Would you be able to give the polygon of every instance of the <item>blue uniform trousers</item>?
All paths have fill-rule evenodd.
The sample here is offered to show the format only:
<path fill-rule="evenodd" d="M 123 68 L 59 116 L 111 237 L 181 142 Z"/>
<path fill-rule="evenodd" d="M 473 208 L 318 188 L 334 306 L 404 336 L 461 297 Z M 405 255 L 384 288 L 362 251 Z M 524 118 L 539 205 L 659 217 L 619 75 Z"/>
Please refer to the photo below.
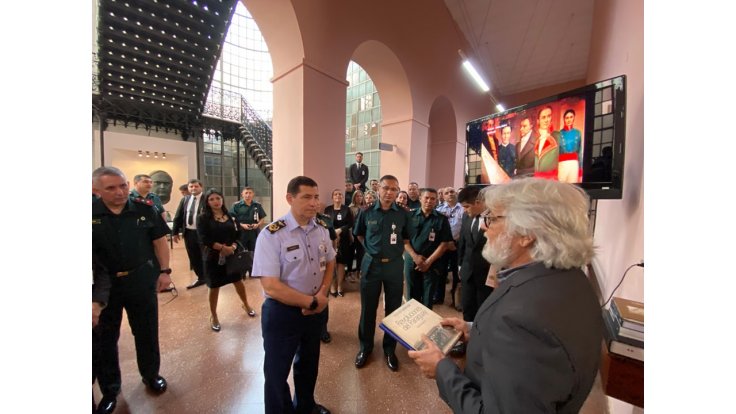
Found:
<path fill-rule="evenodd" d="M 264 390 L 266 414 L 310 413 L 315 406 L 314 393 L 318 372 L 320 345 L 320 331 L 324 316 L 319 314 L 304 316 L 300 308 L 286 305 L 268 297 L 264 303 L 261 311 L 262 331 L 265 355 L 264 362 L 264 371 L 265 381 Z M 293 362 L 295 394 L 292 400 L 287 380 Z"/>

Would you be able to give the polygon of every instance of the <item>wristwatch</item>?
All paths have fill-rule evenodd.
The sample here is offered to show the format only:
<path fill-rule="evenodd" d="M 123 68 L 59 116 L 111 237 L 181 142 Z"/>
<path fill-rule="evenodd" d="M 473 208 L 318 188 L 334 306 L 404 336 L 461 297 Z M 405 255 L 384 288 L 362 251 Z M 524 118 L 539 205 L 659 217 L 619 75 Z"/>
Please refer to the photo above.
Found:
<path fill-rule="evenodd" d="M 161 268 L 160 273 L 164 273 L 168 275 L 170 275 L 172 273 L 172 269 L 170 268 L 165 268 L 167 269 L 162 269 Z"/>
<path fill-rule="evenodd" d="M 318 308 L 318 301 L 316 296 L 312 296 L 312 301 L 308 309 L 308 310 L 312 311 Z"/>

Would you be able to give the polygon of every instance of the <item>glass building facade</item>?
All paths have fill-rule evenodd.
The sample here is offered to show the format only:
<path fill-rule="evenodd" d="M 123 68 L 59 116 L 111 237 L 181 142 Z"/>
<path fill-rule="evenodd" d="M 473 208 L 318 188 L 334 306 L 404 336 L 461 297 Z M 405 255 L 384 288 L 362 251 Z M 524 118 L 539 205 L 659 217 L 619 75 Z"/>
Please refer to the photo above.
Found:
<path fill-rule="evenodd" d="M 242 97 L 265 122 L 271 125 L 273 109 L 273 92 L 271 80 L 273 73 L 271 58 L 267 46 L 255 21 L 242 3 L 238 2 L 235 13 L 232 19 L 213 78 L 208 101 L 216 100 L 215 105 L 224 109 L 223 118 L 232 120 L 239 118 Z M 228 208 L 239 199 L 242 187 L 247 186 L 253 187 L 255 192 L 255 200 L 262 204 L 268 215 L 272 220 L 272 185 L 243 147 L 234 140 L 224 140 L 213 131 L 203 135 L 204 169 L 202 180 L 206 188 L 216 188 L 221 190 L 225 197 L 225 204 Z M 215 90 L 222 91 L 214 94 Z"/>
<path fill-rule="evenodd" d="M 349 64 L 346 77 L 349 84 L 347 89 L 346 108 L 345 163 L 345 176 L 349 177 L 349 166 L 355 162 L 355 156 L 356 152 L 362 152 L 364 157 L 363 161 L 369 168 L 369 179 L 380 179 L 380 155 L 379 144 L 381 140 L 381 111 L 379 95 L 372 80 L 364 69 L 352 60 Z"/>

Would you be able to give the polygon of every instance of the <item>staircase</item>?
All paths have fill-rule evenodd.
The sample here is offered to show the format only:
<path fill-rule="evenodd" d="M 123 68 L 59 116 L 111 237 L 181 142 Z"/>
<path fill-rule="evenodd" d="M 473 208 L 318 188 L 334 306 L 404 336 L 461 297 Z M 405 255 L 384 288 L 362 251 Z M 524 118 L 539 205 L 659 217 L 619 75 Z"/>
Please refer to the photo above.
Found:
<path fill-rule="evenodd" d="M 258 114 L 242 95 L 212 86 L 209 92 L 207 101 L 204 108 L 205 124 L 210 124 L 207 119 L 209 117 L 235 124 L 238 123 L 234 136 L 236 140 L 240 141 L 250 156 L 270 183 L 272 180 L 273 169 L 272 162 L 272 129 Z M 213 128 L 223 130 L 223 138 L 231 135 L 224 130 L 229 129 L 232 124 L 226 126 L 221 123 Z"/>

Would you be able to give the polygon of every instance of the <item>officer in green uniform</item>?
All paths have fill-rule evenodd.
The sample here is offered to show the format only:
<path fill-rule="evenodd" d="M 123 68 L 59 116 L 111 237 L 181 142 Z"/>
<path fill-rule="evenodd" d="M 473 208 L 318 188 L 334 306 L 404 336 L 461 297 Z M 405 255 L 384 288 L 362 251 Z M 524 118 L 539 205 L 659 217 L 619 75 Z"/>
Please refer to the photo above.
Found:
<path fill-rule="evenodd" d="M 444 253 L 453 240 L 448 218 L 435 210 L 438 198 L 437 190 L 431 188 L 422 188 L 420 192 L 421 207 L 410 214 L 409 224 L 410 234 L 410 244 L 405 248 L 414 263 L 407 279 L 407 287 L 410 297 L 422 303 L 429 308 L 432 309 L 432 295 L 439 280 L 446 275 L 446 261 L 442 259 Z"/>
<path fill-rule="evenodd" d="M 362 211 L 356 220 L 353 233 L 365 247 L 365 254 L 361 266 L 362 275 L 360 282 L 361 304 L 361 313 L 359 327 L 360 349 L 354 362 L 357 368 L 364 366 L 368 357 L 373 350 L 377 308 L 382 287 L 385 298 L 385 314 L 390 314 L 401 305 L 403 285 L 402 271 L 404 246 L 409 243 L 408 218 L 407 213 L 395 204 L 395 200 L 399 191 L 399 183 L 396 177 L 387 174 L 380 181 L 378 200 L 370 207 Z M 395 372 L 398 368 L 398 360 L 395 354 L 396 341 L 389 334 L 384 334 L 383 341 L 384 357 L 389 368 Z"/>
<path fill-rule="evenodd" d="M 252 253 L 255 249 L 255 244 L 260 228 L 265 222 L 266 213 L 261 204 L 253 200 L 254 194 L 253 188 L 245 186 L 241 194 L 243 199 L 233 204 L 229 213 L 237 219 L 243 229 L 241 232 L 241 241 L 246 249 Z"/>
<path fill-rule="evenodd" d="M 160 197 L 151 191 L 153 187 L 153 181 L 149 175 L 143 174 L 134 175 L 134 189 L 130 191 L 130 197 L 134 199 L 139 198 L 150 201 L 159 213 L 163 215 L 165 211 Z"/>
<path fill-rule="evenodd" d="M 110 413 L 115 409 L 117 395 L 120 391 L 121 379 L 117 345 L 124 308 L 135 340 L 138 368 L 144 384 L 157 393 L 163 393 L 167 387 L 166 380 L 159 375 L 160 359 L 158 336 L 158 306 L 156 291 L 162 291 L 170 285 L 169 250 L 165 235 L 169 233 L 168 227 L 154 207 L 139 199 L 129 199 L 128 184 L 124 175 L 119 169 L 112 167 L 101 167 L 92 172 L 93 191 L 101 197 L 92 203 L 92 242 L 93 254 L 109 272 L 112 280 L 107 306 L 101 311 L 98 327 L 100 338 L 100 352 L 98 380 L 103 396 L 97 412 Z"/>

